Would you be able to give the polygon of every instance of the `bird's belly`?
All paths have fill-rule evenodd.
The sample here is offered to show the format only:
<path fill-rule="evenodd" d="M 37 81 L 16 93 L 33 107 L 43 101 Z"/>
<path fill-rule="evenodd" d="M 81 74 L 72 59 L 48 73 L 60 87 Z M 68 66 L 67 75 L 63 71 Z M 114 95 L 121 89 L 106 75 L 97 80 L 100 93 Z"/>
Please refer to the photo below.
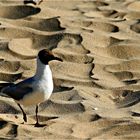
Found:
<path fill-rule="evenodd" d="M 31 93 L 25 96 L 24 97 L 22 100 L 16 101 L 19 103 L 23 105 L 23 106 L 27 106 L 36 105 L 40 103 L 46 101 L 44 100 L 48 100 L 51 94 L 47 94 L 43 92 L 35 92 Z"/>

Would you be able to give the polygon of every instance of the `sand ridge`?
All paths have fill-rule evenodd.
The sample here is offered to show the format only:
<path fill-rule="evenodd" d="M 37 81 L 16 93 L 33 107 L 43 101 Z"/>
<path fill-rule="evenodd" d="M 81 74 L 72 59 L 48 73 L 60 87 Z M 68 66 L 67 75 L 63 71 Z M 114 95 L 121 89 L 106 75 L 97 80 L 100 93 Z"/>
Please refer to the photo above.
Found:
<path fill-rule="evenodd" d="M 140 97 L 139 92 L 140 88 L 139 81 L 140 76 L 139 57 L 140 50 L 139 47 L 140 27 L 139 23 L 140 11 L 140 2 L 137 0 L 102 0 L 86 1 L 82 0 L 78 1 L 44 1 L 41 4 L 36 6 L 31 4 L 25 5 L 20 1 L 16 2 L 9 0 L 0 2 L 0 88 L 9 84 L 9 82 L 17 82 L 34 75 L 36 67 L 36 55 L 42 48 L 47 48 L 53 51 L 53 53 L 63 59 L 63 63 L 56 61 L 50 63 L 53 73 L 55 86 L 54 93 L 48 102 L 41 103 L 39 110 L 39 121 L 43 124 L 47 124 L 47 126 L 39 128 L 34 128 L 35 118 L 34 106 L 25 109 L 28 115 L 28 122 L 22 125 L 22 113 L 18 107 L 12 99 L 5 97 L 0 97 L 0 138 L 9 139 L 64 139 L 83 140 L 116 139 L 120 140 L 133 139 L 140 139 L 139 133 L 140 127 L 139 115 L 140 117 L 139 103 Z"/>

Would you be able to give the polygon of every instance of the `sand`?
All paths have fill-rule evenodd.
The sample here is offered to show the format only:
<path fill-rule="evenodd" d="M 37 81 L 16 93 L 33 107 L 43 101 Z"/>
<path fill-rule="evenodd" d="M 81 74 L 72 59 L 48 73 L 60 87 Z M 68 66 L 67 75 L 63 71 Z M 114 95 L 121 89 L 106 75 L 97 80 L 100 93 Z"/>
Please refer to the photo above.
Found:
<path fill-rule="evenodd" d="M 1 0 L 0 3 L 0 88 L 4 87 L 10 82 L 16 83 L 34 75 L 36 67 L 36 55 L 40 49 L 47 48 L 53 51 L 53 53 L 63 59 L 63 62 L 54 61 L 50 63 L 53 73 L 55 86 L 54 93 L 49 100 L 41 104 L 39 108 L 39 121 L 47 126 L 38 128 L 34 127 L 35 121 L 35 106 L 24 108 L 28 116 L 28 122 L 23 125 L 22 113 L 16 104 L 12 99 L 4 97 L 0 97 L 0 139 L 38 139 L 63 140 L 67 139 L 78 140 L 135 140 L 140 139 L 140 91 L 140 45 L 140 4 L 139 0 L 68 0 L 43 1 L 40 5 L 29 4 L 24 6 L 23 1 Z"/>

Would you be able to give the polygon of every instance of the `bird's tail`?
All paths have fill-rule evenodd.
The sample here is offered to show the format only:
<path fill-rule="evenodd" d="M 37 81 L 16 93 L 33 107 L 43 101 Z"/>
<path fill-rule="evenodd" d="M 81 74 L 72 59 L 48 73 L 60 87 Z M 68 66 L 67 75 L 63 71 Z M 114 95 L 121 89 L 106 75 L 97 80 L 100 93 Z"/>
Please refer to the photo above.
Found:
<path fill-rule="evenodd" d="M 9 86 L 14 85 L 14 83 L 1 83 L 0 86 L 0 96 L 10 98 L 8 95 L 3 92 L 5 89 L 6 88 Z"/>

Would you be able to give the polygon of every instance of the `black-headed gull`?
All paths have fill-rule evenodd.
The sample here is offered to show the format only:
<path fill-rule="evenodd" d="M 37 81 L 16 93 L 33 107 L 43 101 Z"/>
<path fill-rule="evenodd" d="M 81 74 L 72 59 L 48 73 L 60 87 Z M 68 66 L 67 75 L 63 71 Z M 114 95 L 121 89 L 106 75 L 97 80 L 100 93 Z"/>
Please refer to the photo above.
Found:
<path fill-rule="evenodd" d="M 40 103 L 45 101 L 49 99 L 53 91 L 53 81 L 52 72 L 49 65 L 49 61 L 55 60 L 62 61 L 60 58 L 54 56 L 51 51 L 49 51 L 45 49 L 39 51 L 37 58 L 37 67 L 36 72 L 34 76 L 27 79 L 16 84 L 3 88 L 1 92 L 4 94 L 8 95 L 9 97 L 13 98 L 20 108 L 23 114 L 23 118 L 26 123 L 27 121 L 27 119 L 26 114 L 22 108 L 20 104 L 21 104 L 24 106 L 36 105 L 36 122 L 35 126 L 40 126 L 38 119 L 37 112 L 38 114 L 38 106 Z"/>

